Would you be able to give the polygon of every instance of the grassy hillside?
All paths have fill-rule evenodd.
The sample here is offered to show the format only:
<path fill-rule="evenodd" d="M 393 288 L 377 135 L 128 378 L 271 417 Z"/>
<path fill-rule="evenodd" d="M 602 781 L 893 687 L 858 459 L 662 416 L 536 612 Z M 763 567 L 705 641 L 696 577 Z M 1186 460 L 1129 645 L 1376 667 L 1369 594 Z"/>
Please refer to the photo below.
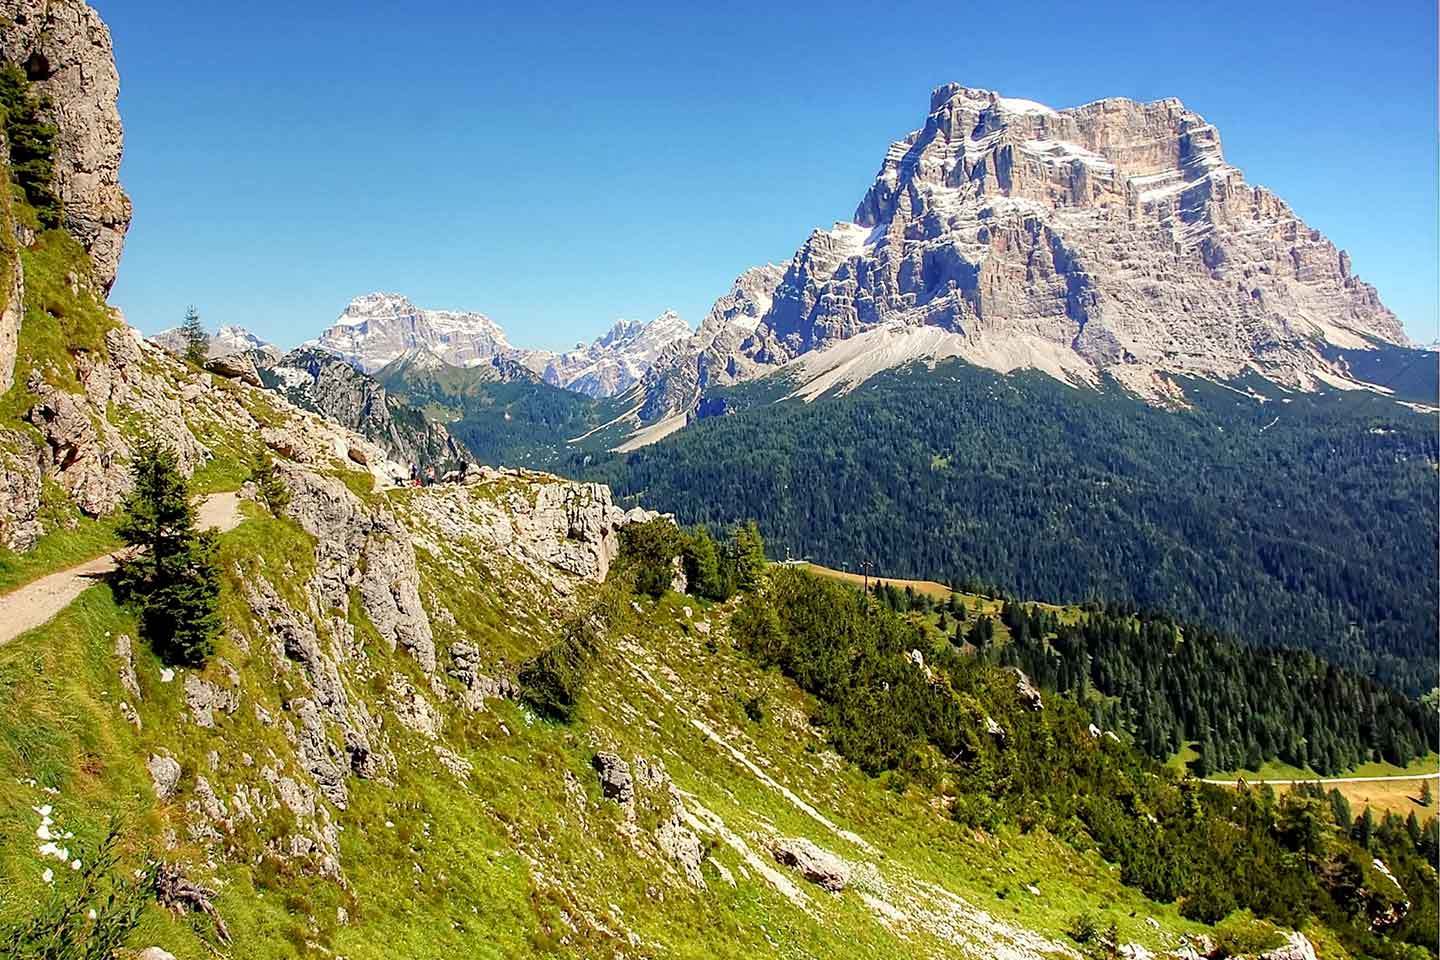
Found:
<path fill-rule="evenodd" d="M 355 781 L 347 810 L 336 810 L 346 886 L 300 871 L 265 853 L 269 843 L 299 827 L 288 814 L 227 838 L 215 877 L 235 956 L 280 958 L 325 949 L 355 958 L 460 953 L 469 956 L 868 956 L 897 950 L 896 932 L 871 900 L 880 897 L 907 916 L 904 952 L 918 956 L 946 949 L 945 917 L 971 951 L 993 937 L 1023 936 L 1006 924 L 1059 940 L 1078 912 L 1116 923 L 1124 938 L 1157 948 L 1200 926 L 1120 885 L 1103 862 L 1039 831 L 980 833 L 961 827 L 918 795 L 898 794 L 834 757 L 809 723 L 810 698 L 732 649 L 725 626 L 730 609 L 672 595 L 626 608 L 573 725 L 544 723 L 516 702 L 496 701 L 479 714 L 450 714 L 437 742 L 405 730 L 379 696 L 400 765 L 388 784 Z M 205 677 L 223 683 L 222 658 L 240 672 L 241 707 L 209 730 L 193 726 L 182 700 L 183 675 L 164 683 L 159 662 L 140 648 L 138 729 L 122 717 L 113 643 L 137 627 L 104 586 L 93 588 L 57 620 L 0 650 L 0 762 L 15 775 L 0 782 L 0 916 L 12 917 L 46 895 L 34 846 L 34 807 L 50 803 L 79 846 L 93 842 L 118 813 L 132 853 L 157 848 L 162 837 L 178 834 L 175 855 L 202 863 L 206 846 L 184 832 L 197 773 L 224 799 L 248 778 L 246 757 L 290 755 L 280 731 L 257 721 L 256 706 L 283 717 L 285 701 L 260 632 L 241 598 L 245 577 L 280 568 L 297 584 L 308 571 L 314 546 L 299 529 L 251 509 L 251 519 L 222 537 L 227 632 Z M 704 890 L 686 883 L 602 795 L 589 759 L 598 747 L 660 761 L 691 809 L 723 825 L 732 842 L 714 841 L 701 868 Z M 555 626 L 518 570 L 472 570 L 459 581 L 441 555 L 426 555 L 425 582 L 445 589 L 445 605 L 465 614 L 444 638 L 482 642 L 498 664 L 524 659 L 552 639 Z M 774 867 L 756 838 L 773 833 L 806 835 L 879 871 L 873 885 L 833 897 L 801 882 L 803 908 L 775 889 L 732 843 Z M 208 957 L 209 925 L 156 910 L 147 913 L 138 942 L 161 942 L 183 959 Z M 363 643 L 362 669 L 381 691 L 395 674 L 424 689 L 414 663 L 379 644 L 362 616 L 353 622 Z M 159 749 L 173 752 L 186 772 L 179 795 L 156 802 L 143 760 Z M 442 746 L 471 766 L 462 777 L 442 765 L 431 746 Z M 764 719 L 749 720 L 741 704 L 756 696 L 764 702 Z"/>

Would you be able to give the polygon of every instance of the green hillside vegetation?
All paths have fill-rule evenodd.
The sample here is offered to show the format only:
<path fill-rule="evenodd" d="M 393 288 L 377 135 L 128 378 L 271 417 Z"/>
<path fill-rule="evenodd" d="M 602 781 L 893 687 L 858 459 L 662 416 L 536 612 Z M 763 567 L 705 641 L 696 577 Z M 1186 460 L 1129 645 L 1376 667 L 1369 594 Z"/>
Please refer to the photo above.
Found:
<path fill-rule="evenodd" d="M 808 402 L 762 403 L 709 419 L 627 456 L 573 458 L 567 471 L 607 482 L 628 501 L 672 510 L 686 523 L 722 524 L 753 516 L 776 550 L 855 570 L 866 559 L 891 576 L 993 582 L 1010 595 L 1070 603 L 1113 600 L 1162 609 L 1261 646 L 1304 647 L 1417 695 L 1433 686 L 1433 639 L 1437 632 L 1437 562 L 1431 534 L 1440 522 L 1435 483 L 1437 443 L 1432 420 L 1381 396 L 1362 392 L 1290 393 L 1259 378 L 1230 386 L 1186 381 L 1186 409 L 1151 408 L 1117 389 L 1074 389 L 1033 371 L 1005 376 L 952 360 L 928 370 L 916 366 L 876 376 L 847 395 Z"/>
<path fill-rule="evenodd" d="M 1084 708 L 1098 728 L 1120 734 L 1157 761 L 1184 755 L 1183 767 L 1200 777 L 1222 778 L 1214 772 L 1228 765 L 1298 770 L 1292 759 L 1309 769 L 1292 776 L 1368 775 L 1354 771 L 1377 769 L 1399 772 L 1433 753 L 1437 735 L 1434 710 L 1363 677 L 1335 667 L 1306 651 L 1254 648 L 1163 613 L 1094 604 L 1064 606 L 1016 601 L 979 592 L 995 589 L 972 583 L 969 590 L 926 590 L 884 579 L 870 585 L 878 602 L 919 629 L 927 643 L 924 649 L 947 657 L 957 650 L 1001 665 L 1021 667 L 1040 686 L 1066 694 Z M 822 575 L 841 580 L 833 570 Z"/>
<path fill-rule="evenodd" d="M 1436 824 L 1410 831 L 1389 820 L 1383 838 L 1375 827 L 1352 839 L 1349 818 L 1339 821 L 1325 801 L 1298 793 L 1278 799 L 1267 788 L 1239 791 L 1176 779 L 1165 767 L 1089 730 L 1089 716 L 1070 700 L 1028 694 L 1015 674 L 977 657 L 933 649 L 927 663 L 914 663 L 908 652 L 923 636 L 901 616 L 855 590 L 791 569 L 773 571 L 767 591 L 749 597 L 734 618 L 738 645 L 763 665 L 774 665 L 817 699 L 815 719 L 837 750 L 872 774 L 884 773 L 897 790 L 917 789 L 945 799 L 956 821 L 986 828 L 1007 822 L 1061 836 L 1118 864 L 1122 879 L 1160 901 L 1178 901 L 1183 915 L 1213 922 L 1241 908 L 1292 926 L 1318 915 L 1355 951 L 1376 956 L 1405 954 L 1395 941 L 1431 948 L 1436 940 L 1434 876 Z M 1373 934 L 1370 921 L 1384 914 L 1387 904 L 1356 892 L 1369 874 L 1371 853 L 1382 853 L 1420 908 L 1383 938 Z"/>
<path fill-rule="evenodd" d="M 598 401 L 545 383 L 531 372 L 512 363 L 497 366 L 486 364 L 463 368 L 445 364 L 424 367 L 402 357 L 376 372 L 375 377 L 393 394 L 425 410 L 432 418 L 444 423 L 481 463 L 519 465 L 553 470 L 577 449 L 566 441 L 592 433 L 624 411 L 619 400 Z M 585 449 L 603 449 L 607 445 L 597 438 L 594 443 L 581 445 Z M 619 433 L 614 433 L 612 442 L 618 442 Z"/>

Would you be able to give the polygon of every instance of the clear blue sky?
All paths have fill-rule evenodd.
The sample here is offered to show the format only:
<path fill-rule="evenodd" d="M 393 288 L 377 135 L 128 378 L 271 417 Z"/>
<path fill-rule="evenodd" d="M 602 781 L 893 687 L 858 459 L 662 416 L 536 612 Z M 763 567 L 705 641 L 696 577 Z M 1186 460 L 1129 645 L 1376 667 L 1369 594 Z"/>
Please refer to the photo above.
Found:
<path fill-rule="evenodd" d="M 1228 158 L 1342 246 L 1418 341 L 1437 338 L 1436 10 L 1434 2 L 1232 2 L 1183 7 L 1153 1 L 1092 5 L 902 3 L 694 5 L 656 2 L 564 4 L 255 0 L 240 6 L 188 0 L 94 0 L 115 36 L 128 141 L 123 177 L 137 208 L 113 301 L 147 332 L 177 323 L 192 301 L 210 324 L 239 322 L 286 346 L 328 325 L 352 296 L 378 289 L 402 291 L 424 306 L 480 309 L 504 324 L 517 344 L 556 347 L 596 335 L 618 316 L 648 318 L 674 307 L 693 325 L 747 265 L 788 259 L 812 228 L 850 217 L 892 140 L 923 123 L 931 87 L 953 80 L 1063 107 L 1117 94 L 1146 100 L 1176 95 L 1220 128 Z"/>

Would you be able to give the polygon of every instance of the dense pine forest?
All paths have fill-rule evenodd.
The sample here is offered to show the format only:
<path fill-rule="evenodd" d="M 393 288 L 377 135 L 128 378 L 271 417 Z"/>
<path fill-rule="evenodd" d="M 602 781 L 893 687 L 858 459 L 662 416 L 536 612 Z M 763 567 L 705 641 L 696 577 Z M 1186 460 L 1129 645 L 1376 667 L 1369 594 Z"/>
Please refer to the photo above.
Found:
<path fill-rule="evenodd" d="M 1187 408 L 1150 407 L 1117 390 L 1074 389 L 1034 372 L 1004 376 L 957 362 L 883 373 L 843 397 L 771 404 L 764 381 L 723 394 L 710 408 L 731 410 L 627 456 L 575 456 L 567 471 L 610 483 L 629 502 L 665 506 L 685 521 L 718 525 L 753 516 L 774 548 L 836 566 L 869 561 L 892 576 L 983 578 L 1013 595 L 1065 602 L 1118 600 L 1167 610 L 1255 645 L 1311 648 L 1331 661 L 1417 694 L 1435 687 L 1437 448 L 1433 419 L 1373 393 L 1289 393 L 1264 380 L 1228 385 L 1186 382 Z"/>
<path fill-rule="evenodd" d="M 889 609 L 936 623 L 945 644 L 994 663 L 1022 668 L 1038 685 L 1070 696 L 1084 707 L 1100 730 L 1121 731 L 1149 756 L 1163 761 L 1193 742 L 1199 753 L 1191 768 L 1200 777 L 1221 770 L 1255 769 L 1273 759 L 1330 776 L 1375 759 L 1402 766 L 1436 748 L 1435 709 L 1302 650 L 1248 647 L 1207 628 L 1180 622 L 1165 613 L 1138 610 L 1117 604 L 1064 608 L 1005 600 L 997 618 L 969 610 L 958 593 L 940 601 L 885 583 L 872 588 L 878 601 Z"/>
<path fill-rule="evenodd" d="M 869 773 L 889 778 L 894 789 L 931 791 L 963 823 L 990 828 L 1005 822 L 1053 832 L 1082 849 L 1095 849 L 1118 866 L 1123 881 L 1162 901 L 1178 901 L 1183 915 L 1212 922 L 1240 908 L 1293 927 L 1314 916 L 1336 930 L 1351 952 L 1376 957 L 1412 956 L 1415 949 L 1435 950 L 1437 823 L 1363 814 L 1354 820 L 1343 797 L 1299 789 L 1279 798 L 1267 787 L 1234 789 L 1185 780 L 1117 740 L 1093 732 L 1089 714 L 1070 698 L 1043 695 L 1016 671 L 941 645 L 925 659 L 911 653 L 927 636 L 914 624 L 857 590 L 792 569 L 776 569 L 763 589 L 747 595 L 733 621 L 739 645 L 762 664 L 777 667 L 815 697 L 815 719 L 838 751 Z M 1374 863 L 1377 857 L 1395 875 L 1392 883 Z"/>

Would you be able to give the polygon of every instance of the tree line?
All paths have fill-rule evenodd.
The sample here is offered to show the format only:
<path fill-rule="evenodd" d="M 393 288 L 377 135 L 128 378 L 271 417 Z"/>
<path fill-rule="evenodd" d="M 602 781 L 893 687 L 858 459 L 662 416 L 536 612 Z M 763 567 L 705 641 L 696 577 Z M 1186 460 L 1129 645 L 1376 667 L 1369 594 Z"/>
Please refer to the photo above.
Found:
<path fill-rule="evenodd" d="M 565 471 L 609 483 L 623 500 L 673 511 L 685 522 L 719 525 L 752 516 L 774 546 L 836 567 L 867 559 L 896 577 L 984 578 L 1014 595 L 1067 603 L 1114 599 L 1166 610 L 1257 646 L 1309 648 L 1331 661 L 1418 695 L 1435 685 L 1433 640 L 1440 628 L 1433 532 L 1440 524 L 1434 476 L 1438 442 L 1431 422 L 1386 398 L 1373 395 L 1289 394 L 1264 404 L 1219 385 L 1187 381 L 1187 409 L 1156 409 L 1116 389 L 1078 390 L 1035 373 L 997 374 L 957 362 L 879 375 L 845 396 L 808 403 L 763 403 L 700 423 L 627 455 L 577 456 Z M 1255 389 L 1278 395 L 1278 388 L 1261 380 Z"/>

